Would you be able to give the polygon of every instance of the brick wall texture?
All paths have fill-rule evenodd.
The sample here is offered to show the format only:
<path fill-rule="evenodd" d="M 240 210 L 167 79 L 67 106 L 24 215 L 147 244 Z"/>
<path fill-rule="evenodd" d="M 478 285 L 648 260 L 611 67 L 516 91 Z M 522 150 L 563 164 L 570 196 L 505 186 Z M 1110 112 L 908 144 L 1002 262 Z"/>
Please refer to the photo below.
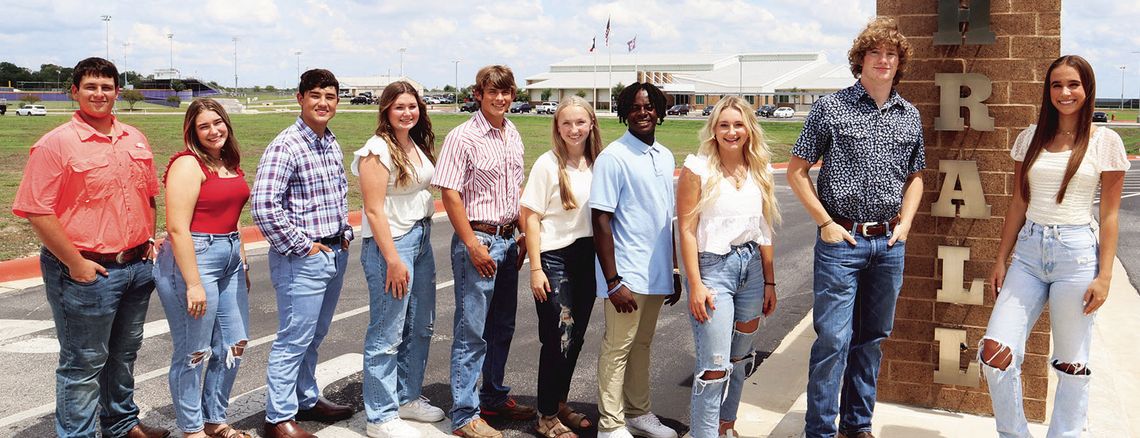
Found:
<path fill-rule="evenodd" d="M 977 343 L 984 332 L 993 303 L 988 282 L 984 304 L 979 306 L 935 302 L 935 292 L 941 285 L 942 264 L 937 258 L 938 245 L 970 246 L 971 255 L 965 266 L 966 280 L 988 277 L 997 250 L 1003 218 L 1013 191 L 1013 167 L 1007 151 L 1020 131 L 1036 120 L 1045 71 L 1060 52 L 1060 0 L 991 0 L 991 28 L 997 39 L 992 45 L 933 46 L 933 34 L 937 29 L 937 1 L 877 0 L 877 15 L 894 17 L 915 49 L 904 78 L 897 90 L 922 112 L 928 168 L 922 173 L 925 195 L 908 240 L 906 273 L 891 338 L 883 345 L 884 354 L 878 389 L 879 400 L 978 414 L 993 413 L 984 380 L 976 387 L 935 384 L 932 376 L 938 364 L 938 347 L 933 337 L 934 327 L 964 329 L 967 333 L 966 350 L 961 353 L 963 365 L 977 357 Z M 995 122 L 994 131 L 934 131 L 934 118 L 939 115 L 939 91 L 934 82 L 935 73 L 983 73 L 993 82 L 993 94 L 985 101 Z M 989 219 L 931 217 L 930 206 L 938 197 L 944 177 L 938 171 L 940 159 L 977 161 L 987 204 L 993 205 Z M 1033 422 L 1045 420 L 1049 342 L 1047 314 L 1037 323 L 1027 343 L 1023 373 L 1026 416 Z M 969 125 L 968 111 L 961 109 L 961 114 Z"/>

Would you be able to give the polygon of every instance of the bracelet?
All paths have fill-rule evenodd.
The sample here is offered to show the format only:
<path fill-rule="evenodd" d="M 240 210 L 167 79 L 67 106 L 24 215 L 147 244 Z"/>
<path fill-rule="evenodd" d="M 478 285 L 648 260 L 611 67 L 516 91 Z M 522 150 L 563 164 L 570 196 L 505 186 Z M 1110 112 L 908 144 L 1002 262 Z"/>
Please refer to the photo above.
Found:
<path fill-rule="evenodd" d="M 611 284 L 615 282 L 620 282 L 623 278 L 620 274 L 616 274 L 612 277 L 605 280 L 607 285 Z"/>
<path fill-rule="evenodd" d="M 607 293 L 607 297 L 611 296 L 615 293 L 621 288 L 623 284 L 619 281 L 613 288 L 608 290 Z"/>
<path fill-rule="evenodd" d="M 540 266 L 536 267 L 532 266 L 530 270 L 531 272 L 540 271 L 542 270 L 542 267 Z"/>
<path fill-rule="evenodd" d="M 822 230 L 822 228 L 834 223 L 834 220 L 829 218 L 829 220 L 822 224 L 817 227 L 818 230 Z"/>
<path fill-rule="evenodd" d="M 764 284 L 766 286 L 776 286 L 776 283 L 774 282 L 769 282 L 765 281 Z"/>

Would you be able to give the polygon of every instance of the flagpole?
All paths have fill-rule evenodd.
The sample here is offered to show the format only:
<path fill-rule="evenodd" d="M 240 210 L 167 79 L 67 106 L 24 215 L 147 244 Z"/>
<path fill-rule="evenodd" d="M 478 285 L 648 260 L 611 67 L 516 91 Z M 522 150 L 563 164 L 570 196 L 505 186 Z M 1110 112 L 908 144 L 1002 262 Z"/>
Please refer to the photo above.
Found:
<path fill-rule="evenodd" d="M 612 51 L 607 41 L 608 67 L 608 74 L 607 95 L 609 96 L 608 101 L 611 112 L 613 108 L 613 101 L 612 90 L 614 86 L 612 79 Z"/>
<path fill-rule="evenodd" d="M 597 51 L 592 49 L 593 61 L 593 107 L 596 112 L 599 108 L 597 98 Z"/>

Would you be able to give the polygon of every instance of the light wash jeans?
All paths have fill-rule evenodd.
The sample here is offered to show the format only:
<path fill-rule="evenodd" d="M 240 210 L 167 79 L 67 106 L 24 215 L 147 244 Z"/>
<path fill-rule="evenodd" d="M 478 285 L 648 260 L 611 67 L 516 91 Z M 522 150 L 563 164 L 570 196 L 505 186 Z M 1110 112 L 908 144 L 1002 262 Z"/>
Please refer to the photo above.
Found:
<path fill-rule="evenodd" d="M 815 246 L 813 322 L 817 337 L 810 354 L 805 435 L 809 438 L 832 437 L 836 434 L 835 417 L 839 415 L 839 430 L 850 436 L 862 431 L 870 432 L 876 396 L 876 387 L 882 355 L 881 344 L 892 331 L 896 302 L 902 285 L 906 242 L 900 241 L 888 247 L 889 236 L 865 237 L 851 231 L 858 245 L 852 246 L 845 241 L 827 243 L 818 238 Z"/>
<path fill-rule="evenodd" d="M 398 417 L 399 406 L 420 398 L 433 329 L 436 294 L 435 265 L 430 237 L 431 219 L 427 218 L 418 222 L 406 233 L 393 239 L 399 257 L 407 268 L 411 279 L 403 299 L 397 299 L 385 289 L 388 265 L 382 255 L 375 240 L 371 238 L 364 239 L 361 251 L 361 261 L 369 289 L 370 303 L 370 320 L 364 344 L 364 363 L 363 396 L 367 421 L 373 424 L 379 424 Z"/>
<path fill-rule="evenodd" d="M 1030 437 L 1022 405 L 1022 385 L 1020 374 L 1027 336 L 1047 302 L 1049 306 L 1053 343 L 1052 363 L 1075 364 L 1079 369 L 1076 375 L 1057 370 L 1058 381 L 1048 437 L 1080 437 L 1087 420 L 1090 375 L 1088 365 L 1094 315 L 1083 315 L 1083 295 L 1098 272 L 1098 244 L 1093 228 L 1089 225 L 1049 226 L 1027 221 L 1019 232 L 1012 261 L 990 317 L 985 337 L 999 343 L 1011 351 L 1015 360 L 1004 371 L 987 365 L 983 357 L 981 363 L 990 391 L 998 434 L 1003 438 Z"/>
<path fill-rule="evenodd" d="M 695 438 L 716 438 L 719 434 L 719 420 L 728 422 L 736 420 L 744 382 L 755 369 L 753 343 L 759 328 L 749 333 L 738 331 L 734 324 L 748 322 L 761 318 L 764 299 L 764 277 L 760 253 L 756 244 L 750 243 L 734 247 L 725 255 L 703 252 L 698 254 L 701 281 L 714 295 L 715 310 L 709 312 L 710 319 L 702 324 L 690 315 L 696 352 L 690 407 L 691 435 Z M 726 376 L 713 380 L 704 380 L 700 377 L 707 371 L 726 371 Z"/>
<path fill-rule="evenodd" d="M 488 251 L 498 268 L 493 278 L 482 277 L 476 270 L 469 257 L 466 246 L 454 235 L 451 244 L 451 258 L 454 282 L 455 306 L 450 380 L 453 404 L 450 412 L 453 430 L 460 428 L 477 417 L 480 405 L 494 407 L 505 403 L 510 388 L 503 384 L 506 363 L 514 331 L 518 289 L 518 277 L 517 266 L 518 248 L 514 238 L 497 236 L 475 231 L 475 235 Z M 483 379 L 482 387 L 476 394 L 476 387 L 481 371 Z"/>
<path fill-rule="evenodd" d="M 71 279 L 67 267 L 44 247 L 40 255 L 41 269 L 48 303 L 51 308 L 60 349 L 56 378 L 56 432 L 59 437 L 95 437 L 97 415 L 103 436 L 123 436 L 138 423 L 139 408 L 133 400 L 134 386 L 133 368 L 143 337 L 143 326 L 154 286 L 151 261 L 139 261 L 127 264 L 104 264 L 108 276 L 98 275 L 92 283 L 78 283 Z"/>
<path fill-rule="evenodd" d="M 231 348 L 242 341 L 248 341 L 248 292 L 241 260 L 241 241 L 238 232 L 226 234 L 191 233 L 199 274 L 206 298 L 206 311 L 199 319 L 188 315 L 186 283 L 176 263 L 172 245 L 169 239 L 160 247 L 153 271 L 157 293 L 162 303 L 169 326 L 173 343 L 170 371 L 168 378 L 178 427 L 186 434 L 203 430 L 205 422 L 216 424 L 226 423 L 226 411 L 241 357 L 234 354 Z M 206 369 L 204 379 L 202 373 L 203 363 Z"/>
<path fill-rule="evenodd" d="M 271 250 L 268 257 L 271 277 L 276 293 L 279 328 L 269 353 L 267 372 L 268 389 L 266 411 L 266 422 L 277 423 L 291 419 L 301 410 L 312 408 L 318 401 L 321 389 L 315 379 L 315 370 L 318 359 L 318 348 L 328 332 L 341 291 L 349 252 L 338 243 L 330 246 L 331 252 L 320 251 L 310 256 L 284 255 Z"/>

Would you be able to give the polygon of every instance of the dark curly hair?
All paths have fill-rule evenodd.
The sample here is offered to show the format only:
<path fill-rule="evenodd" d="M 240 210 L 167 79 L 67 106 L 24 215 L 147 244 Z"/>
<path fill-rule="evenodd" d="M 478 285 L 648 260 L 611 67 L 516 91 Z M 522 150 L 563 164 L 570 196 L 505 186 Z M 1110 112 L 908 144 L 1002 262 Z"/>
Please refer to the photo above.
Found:
<path fill-rule="evenodd" d="M 660 89 L 651 83 L 635 82 L 624 88 L 618 97 L 617 113 L 619 120 L 622 124 L 627 124 L 627 120 L 634 100 L 638 92 L 642 90 L 646 91 L 650 102 L 656 111 L 658 120 L 656 124 L 661 125 L 665 119 L 667 107 L 665 95 Z"/>

